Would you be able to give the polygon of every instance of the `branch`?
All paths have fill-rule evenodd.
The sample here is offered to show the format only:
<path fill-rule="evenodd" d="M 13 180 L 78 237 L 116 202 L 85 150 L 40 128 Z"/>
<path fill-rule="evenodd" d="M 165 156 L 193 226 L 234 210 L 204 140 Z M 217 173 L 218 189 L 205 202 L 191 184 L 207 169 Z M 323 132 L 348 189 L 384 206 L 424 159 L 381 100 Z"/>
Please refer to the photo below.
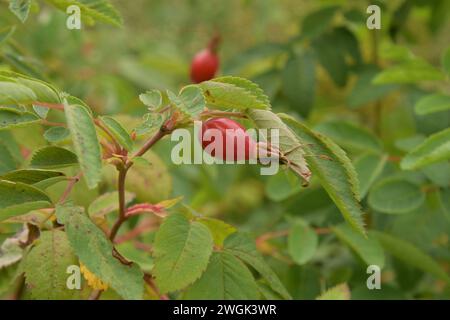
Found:
<path fill-rule="evenodd" d="M 71 192 L 74 186 L 81 178 L 83 174 L 82 172 L 79 172 L 77 175 L 71 178 L 66 188 L 58 202 L 60 204 L 64 203 L 67 199 Z"/>
<path fill-rule="evenodd" d="M 50 103 L 44 102 L 35 101 L 31 103 L 38 106 L 45 107 L 51 109 L 59 110 L 60 111 L 64 111 L 64 106 L 65 105 L 61 104 Z"/>

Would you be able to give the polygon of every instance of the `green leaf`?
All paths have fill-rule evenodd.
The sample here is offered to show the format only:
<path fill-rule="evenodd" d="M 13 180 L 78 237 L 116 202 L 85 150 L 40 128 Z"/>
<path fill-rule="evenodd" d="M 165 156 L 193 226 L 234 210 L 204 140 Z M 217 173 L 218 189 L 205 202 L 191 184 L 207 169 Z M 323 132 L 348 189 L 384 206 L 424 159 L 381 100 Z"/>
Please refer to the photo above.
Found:
<path fill-rule="evenodd" d="M 237 229 L 233 226 L 226 223 L 218 219 L 207 217 L 203 217 L 197 221 L 201 223 L 208 227 L 213 237 L 214 243 L 214 245 L 219 246 L 223 246 L 223 243 L 226 238 L 231 234 L 237 231 Z"/>
<path fill-rule="evenodd" d="M 304 144 L 299 141 L 299 140 L 278 116 L 272 112 L 267 110 L 247 110 L 247 114 L 259 130 L 260 129 L 270 129 L 278 130 L 279 143 L 278 147 L 280 150 L 290 162 L 289 168 L 301 177 L 307 185 L 311 174 L 305 159 L 305 155 Z M 268 140 L 269 136 L 265 138 Z"/>
<path fill-rule="evenodd" d="M 156 234 L 155 238 L 154 249 L 155 264 L 153 272 L 159 289 L 163 293 L 175 291 L 183 288 L 189 285 L 199 278 L 206 268 L 212 252 L 213 244 L 213 238 L 210 232 L 206 226 L 199 222 L 190 222 L 183 214 L 173 214 L 167 217 Z"/>
<path fill-rule="evenodd" d="M 159 129 L 163 122 L 163 117 L 158 113 L 145 113 L 143 117 L 143 123 L 133 130 L 135 131 L 137 135 L 141 135 L 146 134 Z"/>
<path fill-rule="evenodd" d="M 414 83 L 426 81 L 443 80 L 445 76 L 438 70 L 425 61 L 417 59 L 390 67 L 382 71 L 374 78 L 373 83 L 376 84 L 382 84 L 397 83 L 401 84 L 408 83 Z"/>
<path fill-rule="evenodd" d="M 56 7 L 65 12 L 68 6 L 75 5 L 80 7 L 82 17 L 89 17 L 99 21 L 117 26 L 121 26 L 123 23 L 122 18 L 118 11 L 112 6 L 108 0 L 45 0 L 49 3 L 52 4 Z"/>
<path fill-rule="evenodd" d="M 238 109 L 242 110 L 249 109 L 270 109 L 270 105 L 267 97 L 257 85 L 248 80 L 241 78 L 228 76 L 213 79 L 213 80 L 203 82 L 198 85 L 203 91 L 207 106 L 213 109 L 215 108 L 222 109 Z"/>
<path fill-rule="evenodd" d="M 270 200 L 275 201 L 281 201 L 286 199 L 292 196 L 301 190 L 301 186 L 298 182 L 298 178 L 291 173 L 291 171 L 279 170 L 276 174 L 269 177 L 267 181 L 265 190 L 267 195 Z"/>
<path fill-rule="evenodd" d="M 162 104 L 162 96 L 160 91 L 158 90 L 149 90 L 151 91 L 147 91 L 144 93 L 139 95 L 139 98 L 141 102 L 152 110 L 156 110 L 160 108 Z"/>
<path fill-rule="evenodd" d="M 367 194 L 372 185 L 381 173 L 383 170 L 387 161 L 387 156 L 379 154 L 365 153 L 355 159 L 354 164 L 355 170 L 356 170 L 359 182 L 359 193 L 362 200 Z"/>
<path fill-rule="evenodd" d="M 51 127 L 44 132 L 44 137 L 47 141 L 51 143 L 55 143 L 60 142 L 65 140 L 70 136 L 70 132 L 67 128 L 63 127 Z"/>
<path fill-rule="evenodd" d="M 65 106 L 65 111 L 68 127 L 71 133 L 76 154 L 88 186 L 91 189 L 95 188 L 101 179 L 102 160 L 100 147 L 96 132 L 95 126 L 92 117 L 86 108 L 80 105 L 70 105 L 66 103 Z"/>
<path fill-rule="evenodd" d="M 286 115 L 280 115 L 281 119 L 291 128 L 305 147 L 309 154 L 322 155 L 328 157 L 331 161 L 317 157 L 308 157 L 308 164 L 311 168 L 312 172 L 318 177 L 322 185 L 330 197 L 339 209 L 345 219 L 354 229 L 363 234 L 365 233 L 362 217 L 363 213 L 359 201 L 360 197 L 359 192 L 359 185 L 356 173 L 354 168 L 344 151 L 329 139 L 312 131 L 304 125 L 291 117 Z M 313 145 L 308 147 L 308 144 Z"/>
<path fill-rule="evenodd" d="M 396 258 L 402 261 L 408 265 L 419 269 L 436 277 L 445 281 L 450 285 L 450 278 L 448 275 L 433 258 L 414 246 L 410 243 L 406 241 L 379 231 L 370 231 L 379 240 L 385 251 L 389 253 Z"/>
<path fill-rule="evenodd" d="M 14 216 L 23 214 L 36 209 L 47 208 L 51 206 L 51 200 L 45 193 L 35 187 L 24 184 L 23 183 L 0 180 L 0 221 L 1 221 Z"/>
<path fill-rule="evenodd" d="M 450 109 L 450 97 L 442 94 L 431 94 L 433 95 L 428 95 L 422 98 L 416 103 L 415 108 L 415 112 L 419 115 L 425 115 L 436 112 L 444 111 Z"/>
<path fill-rule="evenodd" d="M 48 146 L 37 150 L 33 155 L 30 163 L 31 167 L 37 168 L 48 169 L 61 168 L 75 165 L 78 163 L 76 155 L 72 152 L 66 149 L 60 147 L 52 146 Z"/>
<path fill-rule="evenodd" d="M 381 143 L 376 136 L 364 128 L 349 122 L 341 121 L 327 121 L 329 122 L 322 123 L 315 127 L 315 130 L 331 138 L 341 146 L 350 150 L 379 152 L 381 148 Z"/>
<path fill-rule="evenodd" d="M 300 265 L 307 263 L 314 255 L 316 251 L 318 244 L 318 237 L 315 231 L 306 224 L 306 223 L 298 221 L 291 228 L 289 232 L 288 239 L 288 250 L 289 254 L 294 261 L 295 262 Z"/>
<path fill-rule="evenodd" d="M 0 176 L 0 179 L 15 182 L 20 182 L 25 184 L 34 185 L 42 182 L 49 179 L 60 178 L 64 179 L 65 175 L 61 172 L 43 170 L 35 169 L 23 169 L 19 170 L 13 171 Z M 60 181 L 62 180 L 57 180 Z"/>
<path fill-rule="evenodd" d="M 16 92 L 8 92 L 7 95 L 11 95 L 10 97 L 13 102 L 10 104 L 19 103 L 24 103 L 22 104 L 32 103 L 36 101 L 52 103 L 61 103 L 61 101 L 58 90 L 50 84 L 38 79 L 21 74 L 9 71 L 0 71 L 0 77 L 1 81 L 7 81 L 17 86 L 16 89 L 21 89 Z M 0 97 L 5 93 L 0 89 Z M 0 82 L 0 87 L 1 88 L 4 83 Z M 26 87 L 26 90 L 22 89 Z"/>
<path fill-rule="evenodd" d="M 445 72 L 450 76 L 450 47 L 448 47 L 445 51 L 443 55 L 442 56 L 442 66 Z"/>
<path fill-rule="evenodd" d="M 178 102 L 177 107 L 181 109 L 185 113 L 191 116 L 191 117 L 195 117 L 199 115 L 205 108 L 205 100 L 202 91 L 198 86 L 194 85 L 190 85 L 183 88 L 180 92 L 177 100 Z"/>
<path fill-rule="evenodd" d="M 17 164 L 13 156 L 8 148 L 3 144 L 1 140 L 0 141 L 0 174 L 13 170 L 17 168 Z"/>
<path fill-rule="evenodd" d="M 380 212 L 391 214 L 401 214 L 410 212 L 419 207 L 425 202 L 425 196 L 420 187 L 408 181 L 393 177 L 394 178 L 387 178 L 381 181 L 374 186 L 369 193 L 368 202 L 372 208 Z"/>
<path fill-rule="evenodd" d="M 22 235 L 26 234 L 25 235 L 26 239 L 28 235 L 28 230 L 26 229 L 19 234 L 14 235 L 14 237 L 8 238 L 4 241 L 0 247 L 0 270 L 11 266 L 15 264 L 21 260 L 24 254 L 24 250 L 22 247 L 21 241 L 26 240 Z"/>
<path fill-rule="evenodd" d="M 113 257 L 113 246 L 102 231 L 82 212 L 80 212 L 80 208 L 64 206 L 57 206 L 57 213 L 58 221 L 63 222 L 65 225 L 67 235 L 72 248 L 83 264 L 94 274 L 104 282 L 113 288 L 119 295 L 125 299 L 134 300 L 142 299 L 144 286 L 142 273 L 136 264 L 128 265 L 122 264 L 117 258 Z"/>
<path fill-rule="evenodd" d="M 42 232 L 37 243 L 26 256 L 24 268 L 26 276 L 26 283 L 32 298 L 40 300 L 66 300 L 76 298 L 79 294 L 79 290 L 70 290 L 67 286 L 67 268 L 72 265 L 78 265 L 78 260 L 74 254 L 66 235 L 63 231 L 55 230 Z"/>
<path fill-rule="evenodd" d="M 405 156 L 402 160 L 400 165 L 403 170 L 415 170 L 430 164 L 450 159 L 450 128 L 446 128 L 448 129 L 443 130 L 428 137 L 425 141 L 415 148 Z"/>
<path fill-rule="evenodd" d="M 103 194 L 90 204 L 88 210 L 89 216 L 93 219 L 100 217 L 104 217 L 107 214 L 119 210 L 118 193 L 116 190 L 115 192 L 111 192 Z M 135 195 L 125 191 L 125 203 L 128 204 L 135 199 Z"/>
<path fill-rule="evenodd" d="M 25 86 L 14 82 L 7 78 L 0 76 L 0 105 L 16 104 L 34 101 L 37 98 L 33 91 Z"/>
<path fill-rule="evenodd" d="M 10 11 L 16 15 L 21 21 L 23 23 L 25 22 L 28 16 L 30 9 L 31 4 L 31 0 L 9 0 L 10 2 L 9 7 Z"/>
<path fill-rule="evenodd" d="M 133 142 L 130 136 L 126 130 L 125 130 L 121 124 L 112 118 L 107 116 L 104 116 L 100 117 L 101 120 L 112 135 L 119 143 L 122 146 L 128 151 L 131 151 L 133 147 Z"/>
<path fill-rule="evenodd" d="M 254 279 L 251 273 L 245 265 L 238 259 L 231 254 L 226 252 L 216 252 L 212 254 L 210 262 L 206 270 L 200 279 L 193 284 L 186 292 L 183 298 L 191 300 L 198 300 L 202 299 L 213 300 L 251 300 L 259 298 L 258 288 Z"/>
<path fill-rule="evenodd" d="M 17 127 L 23 127 L 40 121 L 40 119 L 32 113 L 28 112 L 19 112 L 13 111 L 9 109 L 0 109 L 0 130 L 10 129 Z"/>
<path fill-rule="evenodd" d="M 49 108 L 38 105 L 32 105 L 33 109 L 41 119 L 46 119 L 49 111 L 50 110 Z"/>
<path fill-rule="evenodd" d="M 348 67 L 346 64 L 346 53 L 340 46 L 336 47 L 335 40 L 337 36 L 334 30 L 332 32 L 328 32 L 322 35 L 318 38 L 314 40 L 312 44 L 319 62 L 323 67 L 334 82 L 337 85 L 341 87 L 345 85 L 347 81 L 348 75 Z"/>
<path fill-rule="evenodd" d="M 330 25 L 336 13 L 340 6 L 329 6 L 313 12 L 308 15 L 303 19 L 302 23 L 301 34 L 306 37 L 312 38 L 317 36 L 324 32 Z"/>
<path fill-rule="evenodd" d="M 291 297 L 277 276 L 266 263 L 258 251 L 253 240 L 247 235 L 242 233 L 236 232 L 225 239 L 224 243 L 224 247 L 227 252 L 229 252 L 240 259 L 253 268 L 264 278 L 273 290 L 279 294 L 285 299 L 291 299 Z"/>
<path fill-rule="evenodd" d="M 356 232 L 347 225 L 343 224 L 332 228 L 333 231 L 340 241 L 347 245 L 368 265 L 376 265 L 380 268 L 384 267 L 385 260 L 383 248 L 381 246 L 377 238 L 370 234 L 365 238 L 360 234 Z"/>
<path fill-rule="evenodd" d="M 347 284 L 343 283 L 344 284 L 339 284 L 323 293 L 316 299 L 318 300 L 350 300 L 351 295 L 350 290 Z"/>
<path fill-rule="evenodd" d="M 304 117 L 307 117 L 314 104 L 315 92 L 315 61 L 313 53 L 309 51 L 306 51 L 299 55 L 291 58 L 287 61 L 282 73 L 283 85 L 283 91 L 289 101 L 292 108 Z"/>
<path fill-rule="evenodd" d="M 375 101 L 385 96 L 397 87 L 393 85 L 376 85 L 372 84 L 372 81 L 378 72 L 377 67 L 371 66 L 366 66 L 361 72 L 351 92 L 348 96 L 347 102 L 351 108 L 358 108 Z"/>

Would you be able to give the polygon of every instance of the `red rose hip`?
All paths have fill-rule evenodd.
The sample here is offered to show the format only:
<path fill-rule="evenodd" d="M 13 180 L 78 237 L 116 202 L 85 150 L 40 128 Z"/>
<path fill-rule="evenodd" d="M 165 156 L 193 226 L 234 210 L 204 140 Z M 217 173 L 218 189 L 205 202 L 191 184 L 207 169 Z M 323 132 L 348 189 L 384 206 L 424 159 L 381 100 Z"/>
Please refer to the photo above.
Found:
<path fill-rule="evenodd" d="M 257 143 L 248 134 L 243 126 L 237 122 L 227 118 L 212 118 L 202 123 L 202 129 L 200 139 L 203 149 L 214 157 L 227 161 L 249 160 L 251 158 L 256 158 L 257 152 Z"/>
<path fill-rule="evenodd" d="M 192 83 L 198 83 L 213 79 L 218 70 L 220 62 L 217 53 L 217 49 L 219 38 L 215 36 L 211 41 L 208 47 L 202 50 L 195 55 L 191 63 L 190 75 Z"/>

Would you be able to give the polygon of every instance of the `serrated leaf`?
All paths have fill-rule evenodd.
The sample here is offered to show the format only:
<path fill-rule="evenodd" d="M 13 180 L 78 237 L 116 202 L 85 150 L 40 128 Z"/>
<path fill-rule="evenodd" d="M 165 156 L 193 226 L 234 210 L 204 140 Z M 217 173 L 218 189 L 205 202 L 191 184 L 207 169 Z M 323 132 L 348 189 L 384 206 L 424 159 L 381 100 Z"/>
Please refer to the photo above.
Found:
<path fill-rule="evenodd" d="M 64 179 L 65 175 L 61 172 L 43 170 L 35 169 L 22 169 L 20 170 L 12 171 L 0 176 L 0 180 L 6 180 L 14 182 L 20 182 L 25 184 L 34 185 L 50 179 L 57 178 L 59 177 Z"/>
<path fill-rule="evenodd" d="M 308 183 L 311 174 L 305 159 L 305 155 L 304 146 L 278 116 L 270 111 L 266 110 L 247 110 L 247 114 L 254 123 L 258 129 L 263 129 L 276 130 L 279 138 L 279 145 L 278 147 L 280 150 L 290 162 L 289 168 L 297 174 L 307 183 Z"/>
<path fill-rule="evenodd" d="M 57 216 L 59 221 L 64 223 L 69 241 L 75 253 L 83 264 L 94 274 L 104 282 L 114 289 L 117 293 L 125 299 L 134 300 L 142 299 L 144 286 L 143 281 L 143 275 L 139 268 L 136 264 L 130 265 L 124 265 L 117 259 L 113 257 L 113 245 L 106 237 L 104 233 L 78 208 L 73 208 L 65 206 L 59 206 L 57 209 Z"/>
<path fill-rule="evenodd" d="M 137 135 L 141 135 L 152 132 L 154 130 L 155 130 L 159 129 L 163 122 L 163 118 L 161 114 L 157 113 L 146 113 L 143 117 L 143 123 L 133 130 L 135 131 Z"/>
<path fill-rule="evenodd" d="M 368 204 L 374 209 L 380 212 L 392 214 L 401 214 L 411 212 L 421 206 L 425 200 L 425 196 L 420 187 L 406 180 L 395 178 L 386 178 L 375 185 L 371 190 L 368 197 Z"/>
<path fill-rule="evenodd" d="M 226 252 L 216 252 L 212 254 L 208 267 L 200 279 L 195 282 L 186 292 L 183 298 L 191 300 L 200 300 L 204 299 L 211 300 L 253 300 L 259 297 L 257 286 L 252 274 L 242 262 L 231 254 Z"/>
<path fill-rule="evenodd" d="M 30 166 L 36 168 L 48 169 L 61 168 L 71 166 L 78 164 L 77 156 L 72 152 L 66 149 L 60 147 L 52 146 L 48 146 L 37 150 L 33 155 L 31 159 Z"/>
<path fill-rule="evenodd" d="M 378 154 L 366 153 L 360 156 L 354 160 L 354 166 L 358 177 L 359 183 L 359 193 L 362 200 L 367 194 L 370 188 L 375 181 L 383 170 L 387 161 L 387 156 Z"/>
<path fill-rule="evenodd" d="M 51 127 L 44 132 L 44 137 L 47 141 L 51 143 L 55 143 L 60 142 L 65 140 L 70 136 L 70 132 L 67 128 L 63 127 Z"/>
<path fill-rule="evenodd" d="M 415 112 L 419 115 L 426 115 L 432 113 L 439 112 L 447 110 L 450 110 L 450 97 L 442 94 L 431 94 L 433 95 L 428 95 L 422 98 L 416 103 L 415 108 Z"/>
<path fill-rule="evenodd" d="M 65 12 L 67 7 L 71 5 L 75 5 L 81 8 L 81 17 L 86 16 L 102 22 L 108 23 L 117 26 L 121 26 L 123 23 L 122 18 L 118 11 L 112 6 L 108 0 L 47 0 L 47 2 L 52 4 L 56 7 Z"/>
<path fill-rule="evenodd" d="M 231 234 L 237 231 L 235 227 L 215 218 L 204 217 L 198 220 L 198 221 L 208 227 L 213 237 L 214 244 L 217 246 L 223 246 L 223 243 L 226 238 Z"/>
<path fill-rule="evenodd" d="M 36 246 L 32 248 L 25 258 L 24 267 L 26 278 L 26 283 L 32 298 L 40 300 L 64 300 L 76 298 L 79 294 L 79 290 L 70 290 L 67 286 L 67 279 L 69 275 L 67 271 L 68 266 L 78 265 L 78 260 L 73 252 L 65 232 L 58 230 L 51 230 L 42 232 Z"/>
<path fill-rule="evenodd" d="M 11 12 L 13 12 L 21 21 L 23 23 L 25 22 L 28 16 L 30 10 L 31 4 L 31 0 L 10 0 L 9 8 Z"/>
<path fill-rule="evenodd" d="M 402 261 L 408 265 L 419 269 L 436 277 L 445 281 L 450 285 L 450 277 L 433 258 L 410 243 L 404 240 L 379 231 L 370 231 L 379 240 L 385 251 L 389 253 L 396 258 Z"/>
<path fill-rule="evenodd" d="M 342 121 L 327 121 L 329 122 L 322 123 L 315 127 L 315 130 L 329 137 L 341 146 L 350 150 L 379 152 L 381 148 L 381 143 L 376 136 L 364 128 L 353 123 Z"/>
<path fill-rule="evenodd" d="M 315 231 L 311 228 L 304 222 L 296 222 L 291 228 L 289 232 L 288 239 L 288 252 L 291 257 L 297 264 L 301 265 L 306 263 L 312 258 L 316 251 L 318 244 L 318 237 Z"/>
<path fill-rule="evenodd" d="M 33 91 L 25 86 L 15 82 L 8 78 L 0 76 L 0 104 L 3 105 L 24 103 L 33 101 L 37 98 Z"/>
<path fill-rule="evenodd" d="M 154 246 L 154 251 L 155 265 L 153 271 L 159 289 L 163 293 L 175 291 L 183 288 L 189 285 L 199 278 L 206 268 L 212 252 L 213 244 L 213 238 L 208 228 L 200 222 L 190 222 L 184 215 L 175 213 L 167 217 L 156 234 Z"/>
<path fill-rule="evenodd" d="M 415 148 L 404 157 L 401 162 L 400 165 L 403 170 L 415 170 L 430 164 L 450 159 L 450 128 L 446 128 L 448 129 L 443 130 L 428 137 L 425 141 Z"/>
<path fill-rule="evenodd" d="M 168 90 L 168 96 L 171 102 L 180 110 L 185 114 L 189 115 L 191 117 L 195 117 L 199 115 L 205 108 L 205 100 L 202 91 L 198 86 L 194 85 L 190 85 L 183 88 L 178 96 L 177 96 Z"/>
<path fill-rule="evenodd" d="M 351 297 L 349 286 L 345 283 L 337 285 L 334 287 L 329 289 L 320 295 L 317 299 L 318 300 L 350 300 L 350 295 Z"/>
<path fill-rule="evenodd" d="M 162 96 L 160 91 L 158 90 L 149 90 L 144 93 L 139 95 L 139 98 L 141 102 L 152 110 L 156 110 L 161 107 L 162 103 Z"/>
<path fill-rule="evenodd" d="M 103 116 L 99 118 L 101 119 L 101 120 L 108 129 L 114 138 L 118 141 L 120 145 L 126 149 L 127 151 L 131 151 L 133 147 L 133 142 L 129 134 L 123 127 L 119 122 L 110 117 L 106 116 Z"/>
<path fill-rule="evenodd" d="M 359 201 L 360 197 L 359 192 L 359 186 L 356 173 L 354 168 L 344 151 L 329 139 L 312 131 L 304 125 L 291 117 L 286 115 L 280 115 L 281 119 L 291 128 L 305 147 L 309 154 L 319 155 L 319 157 L 308 157 L 308 164 L 311 168 L 312 172 L 318 177 L 322 185 L 330 197 L 339 209 L 345 219 L 354 229 L 363 234 L 365 234 L 364 226 L 362 218 L 363 213 Z M 321 159 L 320 154 L 327 157 L 332 160 Z"/>
<path fill-rule="evenodd" d="M 283 87 L 283 91 L 289 101 L 292 108 L 304 117 L 307 117 L 314 104 L 315 96 L 315 60 L 314 56 L 309 50 L 291 58 L 287 61 L 282 73 Z"/>
<path fill-rule="evenodd" d="M 280 170 L 274 175 L 272 175 L 268 178 L 265 189 L 266 194 L 270 200 L 275 201 L 282 201 L 292 196 L 301 190 L 301 185 L 300 185 L 297 177 L 290 171 Z"/>
<path fill-rule="evenodd" d="M 291 297 L 277 276 L 266 263 L 263 258 L 257 250 L 253 239 L 242 233 L 236 232 L 225 239 L 224 243 L 224 247 L 226 251 L 231 253 L 256 270 L 267 282 L 273 290 L 279 294 L 285 299 L 291 299 Z"/>
<path fill-rule="evenodd" d="M 207 81 L 202 82 L 199 86 L 203 91 L 203 94 L 205 98 L 207 107 L 221 109 L 238 109 L 242 110 L 249 109 L 270 109 L 270 105 L 267 104 L 268 98 L 263 94 L 261 89 L 255 84 L 245 79 L 233 77 L 222 77 Z"/>
<path fill-rule="evenodd" d="M 356 232 L 347 225 L 343 224 L 332 228 L 333 231 L 340 241 L 347 245 L 368 265 L 376 265 L 380 268 L 384 267 L 385 260 L 383 248 L 381 246 L 377 238 L 370 234 L 366 239 L 360 234 Z"/>
<path fill-rule="evenodd" d="M 40 119 L 32 113 L 28 112 L 18 112 L 7 109 L 0 109 L 0 130 L 11 129 L 11 128 L 22 127 L 38 122 Z"/>
<path fill-rule="evenodd" d="M 390 67 L 380 72 L 373 80 L 373 84 L 382 84 L 397 83 L 401 84 L 406 83 L 413 83 L 427 81 L 444 80 L 444 75 L 440 71 L 436 69 L 425 61 L 417 59 Z"/>
<path fill-rule="evenodd" d="M 32 186 L 17 182 L 12 182 L 4 180 L 0 180 L 0 221 L 4 220 L 11 217 L 29 212 L 30 211 L 42 208 L 46 208 L 51 206 L 51 200 L 44 192 Z"/>
<path fill-rule="evenodd" d="M 100 147 L 94 123 L 90 114 L 83 105 L 70 105 L 65 102 L 65 113 L 69 130 L 70 130 L 76 154 L 88 186 L 91 189 L 95 188 L 101 179 L 102 161 Z"/>

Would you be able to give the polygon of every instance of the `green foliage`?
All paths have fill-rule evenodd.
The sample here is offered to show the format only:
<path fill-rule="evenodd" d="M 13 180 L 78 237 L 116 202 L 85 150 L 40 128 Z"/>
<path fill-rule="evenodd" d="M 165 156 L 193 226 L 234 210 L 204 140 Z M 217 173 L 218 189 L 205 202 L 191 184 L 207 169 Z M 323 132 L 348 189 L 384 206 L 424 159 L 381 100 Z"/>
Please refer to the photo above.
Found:
<path fill-rule="evenodd" d="M 259 297 L 257 286 L 255 281 L 251 273 L 245 265 L 238 259 L 229 253 L 225 252 L 216 252 L 211 255 L 211 260 L 206 270 L 200 279 L 193 284 L 186 292 L 184 298 L 188 299 L 229 300 L 244 300 L 246 299 L 253 300 Z"/>
<path fill-rule="evenodd" d="M 19 112 L 15 110 L 0 109 L 0 130 L 9 129 L 17 127 L 22 127 L 39 121 L 39 118 L 33 114 L 29 112 Z"/>
<path fill-rule="evenodd" d="M 21 23 L 25 22 L 28 16 L 30 10 L 31 4 L 31 0 L 10 0 L 9 9 L 23 22 Z"/>
<path fill-rule="evenodd" d="M 337 285 L 334 287 L 321 294 L 317 299 L 318 300 L 350 300 L 350 290 L 347 284 L 343 283 L 344 284 Z"/>
<path fill-rule="evenodd" d="M 290 230 L 288 238 L 288 251 L 293 260 L 297 263 L 301 265 L 306 263 L 312 258 L 316 251 L 318 244 L 318 237 L 315 231 L 303 222 L 296 222 L 294 226 Z"/>
<path fill-rule="evenodd" d="M 79 290 L 70 290 L 67 286 L 67 268 L 72 265 L 77 265 L 78 261 L 72 250 L 69 242 L 65 233 L 58 230 L 45 231 L 41 234 L 38 242 L 26 256 L 24 268 L 27 286 L 30 288 L 30 294 L 33 299 L 44 300 L 64 300 L 76 298 L 77 294 L 79 294 Z"/>
<path fill-rule="evenodd" d="M 393 177 L 395 178 L 386 178 L 375 185 L 369 193 L 368 201 L 370 206 L 374 209 L 380 212 L 394 214 L 400 214 L 409 212 L 421 206 L 425 200 L 425 196 L 420 189 L 420 187 L 411 182 Z"/>
<path fill-rule="evenodd" d="M 429 136 L 425 141 L 408 153 L 402 161 L 401 164 L 402 169 L 407 170 L 417 169 L 433 163 L 450 159 L 450 128 L 447 129 Z"/>
<path fill-rule="evenodd" d="M 31 167 L 35 168 L 50 169 L 61 168 L 78 164 L 77 156 L 72 152 L 64 148 L 53 146 L 49 146 L 37 150 L 33 155 L 30 163 Z"/>
<path fill-rule="evenodd" d="M 12 182 L 4 180 L 0 180 L 0 221 L 1 221 L 14 216 L 26 213 L 32 210 L 49 207 L 51 206 L 51 200 L 46 194 L 35 187 L 19 182 Z"/>
<path fill-rule="evenodd" d="M 353 166 L 343 150 L 329 139 L 324 136 L 315 133 L 299 122 L 290 117 L 285 115 L 280 116 L 299 138 L 302 144 L 306 146 L 310 144 L 314 145 L 314 150 L 310 147 L 306 147 L 310 154 L 315 153 L 329 158 L 331 160 L 311 157 L 307 159 L 313 173 L 317 175 L 326 191 L 340 210 L 343 216 L 353 228 L 362 234 L 365 234 L 362 218 L 363 213 L 359 201 L 359 187 L 356 173 Z"/>
<path fill-rule="evenodd" d="M 65 225 L 67 236 L 73 250 L 80 260 L 90 271 L 107 284 L 111 286 L 117 293 L 125 299 L 139 300 L 143 298 L 143 275 L 136 264 L 128 265 L 124 265 L 120 260 L 113 256 L 113 246 L 103 233 L 79 208 L 67 206 L 59 206 L 57 209 L 58 220 Z"/>
<path fill-rule="evenodd" d="M 354 166 L 358 176 L 359 184 L 359 192 L 361 199 L 364 198 L 375 181 L 382 172 L 386 164 L 387 156 L 383 155 L 373 154 L 369 152 L 361 155 L 361 156 L 354 160 Z"/>
<path fill-rule="evenodd" d="M 172 214 L 164 221 L 156 235 L 154 251 L 155 265 L 153 272 L 155 276 L 158 286 L 163 293 L 175 291 L 184 288 L 198 279 L 205 270 L 212 252 L 213 242 L 213 238 L 207 227 L 201 223 L 196 221 L 191 221 L 182 214 Z"/>
<path fill-rule="evenodd" d="M 122 125 L 111 117 L 104 116 L 99 118 L 101 119 L 101 120 L 113 137 L 115 139 L 121 144 L 121 146 L 125 148 L 126 150 L 131 151 L 133 147 L 133 142 L 130 136 L 126 130 L 122 127 Z"/>
<path fill-rule="evenodd" d="M 108 0 L 46 0 L 47 2 L 64 11 L 71 5 L 77 5 L 81 10 L 81 17 L 88 17 L 87 21 L 92 24 L 92 20 L 96 20 L 117 26 L 121 26 L 123 22 L 121 16 L 116 9 L 112 6 Z"/>
<path fill-rule="evenodd" d="M 415 112 L 419 115 L 424 115 L 436 112 L 444 111 L 450 109 L 450 97 L 445 95 L 439 94 L 435 94 L 431 95 L 428 95 L 423 98 L 419 100 L 415 106 Z"/>
<path fill-rule="evenodd" d="M 102 168 L 100 147 L 92 117 L 83 105 L 73 105 L 65 104 L 65 113 L 69 129 L 72 137 L 76 154 L 89 188 L 91 189 L 96 187 L 101 178 L 101 168 Z"/>

